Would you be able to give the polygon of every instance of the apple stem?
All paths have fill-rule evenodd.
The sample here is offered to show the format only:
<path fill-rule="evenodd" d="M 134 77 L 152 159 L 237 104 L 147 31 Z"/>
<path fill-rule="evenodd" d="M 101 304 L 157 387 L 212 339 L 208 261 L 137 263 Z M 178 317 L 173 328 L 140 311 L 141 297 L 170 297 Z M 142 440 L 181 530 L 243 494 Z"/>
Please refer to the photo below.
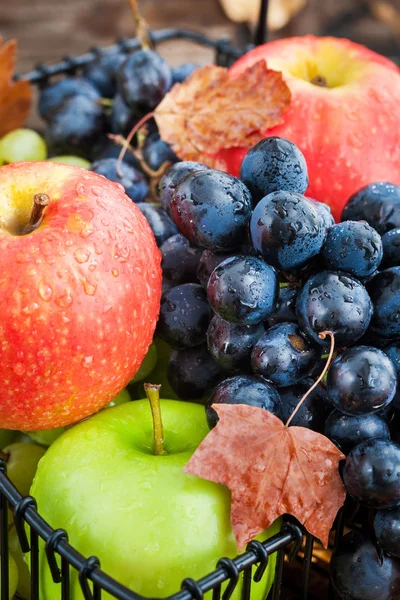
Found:
<path fill-rule="evenodd" d="M 152 49 L 153 45 L 149 36 L 148 32 L 148 28 L 147 24 L 145 20 L 142 16 L 140 12 L 137 0 L 128 0 L 131 8 L 136 27 L 137 36 L 143 50 Z"/>
<path fill-rule="evenodd" d="M 48 195 L 44 193 L 34 194 L 34 201 L 31 214 L 29 223 L 25 227 L 23 231 L 23 235 L 29 233 L 35 230 L 39 226 L 42 221 L 45 208 L 49 205 L 50 199 Z"/>
<path fill-rule="evenodd" d="M 153 422 L 154 440 L 154 455 L 162 455 L 166 454 L 164 447 L 164 438 L 162 421 L 161 412 L 159 392 L 161 385 L 145 383 L 144 386 L 145 392 L 150 404 Z"/>
<path fill-rule="evenodd" d="M 328 357 L 323 370 L 319 377 L 303 396 L 299 402 L 286 423 L 285 427 L 289 427 L 290 423 L 304 402 L 311 393 L 318 385 L 323 379 L 331 364 L 334 355 L 335 341 L 334 334 L 330 331 L 324 331 L 319 333 L 318 337 L 323 340 L 329 336 L 330 338 L 330 349 Z"/>

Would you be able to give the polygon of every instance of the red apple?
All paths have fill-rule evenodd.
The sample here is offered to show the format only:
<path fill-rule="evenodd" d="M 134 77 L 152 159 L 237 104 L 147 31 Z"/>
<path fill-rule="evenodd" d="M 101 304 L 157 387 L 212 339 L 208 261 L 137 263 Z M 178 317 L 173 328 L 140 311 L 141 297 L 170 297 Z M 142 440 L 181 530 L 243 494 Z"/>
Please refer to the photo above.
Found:
<path fill-rule="evenodd" d="M 0 168 L 0 287 L 1 301 L 0 324 L 0 423 L 3 428 L 33 431 L 66 426 L 96 412 L 113 399 L 135 375 L 150 345 L 158 316 L 161 288 L 160 254 L 147 221 L 136 206 L 125 194 L 121 186 L 85 169 L 48 162 L 16 163 Z M 42 214 L 32 215 L 37 227 L 28 228 L 36 193 L 50 201 Z"/>
<path fill-rule="evenodd" d="M 276 136 L 287 138 L 296 144 L 304 154 L 308 165 L 310 184 L 306 195 L 330 204 L 335 218 L 339 219 L 343 207 L 349 196 L 366 184 L 383 179 L 400 185 L 400 70 L 393 62 L 366 48 L 348 40 L 329 37 L 321 38 L 307 36 L 277 40 L 258 47 L 246 54 L 231 67 L 230 73 L 235 77 L 259 59 L 265 59 L 269 68 L 281 71 L 291 91 L 292 97 L 291 105 L 285 114 L 283 124 L 265 131 L 265 137 Z M 235 148 L 221 152 L 219 158 L 225 161 L 227 171 L 237 176 L 242 160 L 248 148 Z"/>

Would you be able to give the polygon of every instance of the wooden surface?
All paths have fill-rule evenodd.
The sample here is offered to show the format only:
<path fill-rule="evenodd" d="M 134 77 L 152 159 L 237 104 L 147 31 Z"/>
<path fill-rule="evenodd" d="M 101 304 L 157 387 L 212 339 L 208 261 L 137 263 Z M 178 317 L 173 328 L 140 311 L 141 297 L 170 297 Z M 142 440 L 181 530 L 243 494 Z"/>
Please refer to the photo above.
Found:
<path fill-rule="evenodd" d="M 79 54 L 96 44 L 100 45 L 111 44 L 118 36 L 130 36 L 134 34 L 134 26 L 127 0 L 0 0 L 0 33 L 5 39 L 16 38 L 19 43 L 18 71 L 25 72 L 38 62 L 52 63 L 67 54 Z M 312 33 L 318 35 L 330 33 L 346 36 L 386 54 L 396 53 L 399 49 L 399 36 L 364 7 L 381 4 L 381 0 L 308 0 L 307 5 L 286 28 L 274 33 L 272 37 L 282 37 Z M 217 0 L 139 0 L 142 11 L 151 28 L 175 27 L 196 29 L 214 38 L 233 36 L 237 38 L 238 28 L 226 18 Z M 162 46 L 162 52 L 173 65 L 186 61 L 194 61 L 204 64 L 212 60 L 212 53 L 196 45 L 182 42 L 172 42 Z M 388 0 L 387 4 L 400 11 L 400 0 Z"/>

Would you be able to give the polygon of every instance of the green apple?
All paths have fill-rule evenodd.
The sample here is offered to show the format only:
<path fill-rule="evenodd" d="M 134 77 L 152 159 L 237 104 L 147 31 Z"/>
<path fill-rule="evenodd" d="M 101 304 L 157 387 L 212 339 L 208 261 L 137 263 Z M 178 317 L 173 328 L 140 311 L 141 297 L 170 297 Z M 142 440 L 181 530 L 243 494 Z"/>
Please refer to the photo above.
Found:
<path fill-rule="evenodd" d="M 40 513 L 54 528 L 62 527 L 68 531 L 70 543 L 85 556 L 98 555 L 104 571 L 137 593 L 151 597 L 163 597 L 178 591 L 184 577 L 198 578 L 214 570 L 218 558 L 237 556 L 237 548 L 230 522 L 230 494 L 226 487 L 184 473 L 183 469 L 199 444 L 209 432 L 203 405 L 171 400 L 161 400 L 165 454 L 153 455 L 154 446 L 152 414 L 148 400 L 139 400 L 104 410 L 69 429 L 49 448 L 39 465 L 31 491 L 37 500 Z M 42 544 L 39 555 L 41 562 L 40 600 L 54 600 L 58 590 L 47 567 Z M 253 589 L 252 600 L 265 598 L 273 581 L 276 556 L 271 556 L 265 576 Z M 83 599 L 76 573 L 71 576 L 71 600 Z M 278 532 L 279 520 L 259 538 L 264 539 Z M 240 600 L 241 583 L 234 592 L 234 599 Z"/>
<path fill-rule="evenodd" d="M 83 158 L 77 156 L 71 155 L 62 155 L 49 158 L 48 161 L 53 162 L 86 168 L 90 168 L 90 162 Z"/>
<path fill-rule="evenodd" d="M 16 564 L 18 571 L 18 578 L 17 591 L 24 600 L 31 600 L 30 571 L 26 559 L 21 549 L 18 536 L 15 525 L 12 525 L 9 529 L 8 544 L 9 552 Z M 29 554 L 28 559 L 29 561 Z"/>
<path fill-rule="evenodd" d="M 9 478 L 21 494 L 23 496 L 28 496 L 29 491 L 39 462 L 47 449 L 37 444 L 16 443 L 11 444 L 3 449 L 1 454 L 7 465 L 7 474 Z"/>
<path fill-rule="evenodd" d="M 134 383 L 141 381 L 148 377 L 155 367 L 157 362 L 158 355 L 157 351 L 157 347 L 155 343 L 152 343 L 149 348 L 147 353 L 138 371 L 132 381 Z"/>
<path fill-rule="evenodd" d="M 18 570 L 16 562 L 13 556 L 9 554 L 9 566 L 8 570 L 9 574 L 9 599 L 11 600 L 14 596 L 17 590 L 18 580 Z M 0 586 L 1 584 L 1 572 L 0 574 Z"/>
<path fill-rule="evenodd" d="M 172 349 L 163 339 L 155 338 L 153 343 L 157 352 L 157 363 L 151 373 L 151 377 L 149 377 L 152 383 L 161 385 L 161 393 L 164 398 L 179 399 L 173 390 L 169 383 L 167 375 L 167 370 L 169 358 L 172 351 Z M 138 399 L 143 398 L 143 386 L 141 381 L 133 388 L 132 395 Z"/>
<path fill-rule="evenodd" d="M 0 429 L 0 450 L 7 446 L 8 445 L 14 440 L 18 433 L 17 431 L 11 430 Z"/>

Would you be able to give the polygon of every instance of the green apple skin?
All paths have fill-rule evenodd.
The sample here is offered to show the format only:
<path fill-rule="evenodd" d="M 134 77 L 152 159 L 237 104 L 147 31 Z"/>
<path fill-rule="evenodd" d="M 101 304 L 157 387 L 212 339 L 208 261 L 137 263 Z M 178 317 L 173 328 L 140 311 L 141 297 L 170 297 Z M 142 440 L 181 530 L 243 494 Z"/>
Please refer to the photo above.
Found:
<path fill-rule="evenodd" d="M 132 380 L 132 383 L 136 383 L 143 380 L 148 377 L 155 367 L 157 362 L 158 355 L 156 346 L 154 342 L 150 346 L 144 359 L 138 371 L 135 376 Z"/>
<path fill-rule="evenodd" d="M 165 398 L 180 400 L 179 398 L 175 393 L 169 383 L 167 375 L 168 362 L 171 353 L 173 349 L 163 340 L 159 338 L 154 338 L 153 343 L 157 352 L 157 362 L 150 374 L 146 376 L 146 383 L 156 384 L 161 386 L 160 395 Z M 128 386 L 133 399 L 142 399 L 144 396 L 143 380 L 139 381 L 135 378 Z"/>
<path fill-rule="evenodd" d="M 18 433 L 17 431 L 11 430 L 0 429 L 0 450 L 12 443 L 16 437 Z"/>
<path fill-rule="evenodd" d="M 9 574 L 9 600 L 12 600 L 17 590 L 18 580 L 18 570 L 16 562 L 13 556 L 9 554 L 9 566 L 8 570 Z M 0 575 L 0 586 L 1 584 L 1 573 Z"/>
<path fill-rule="evenodd" d="M 139 400 L 104 410 L 69 429 L 49 448 L 39 465 L 31 492 L 37 500 L 40 514 L 55 528 L 63 527 L 68 531 L 70 543 L 85 556 L 97 555 L 104 571 L 137 593 L 150 597 L 163 597 L 178 591 L 184 577 L 200 578 L 213 570 L 219 557 L 234 557 L 238 553 L 230 522 L 230 494 L 226 487 L 184 473 L 183 469 L 199 444 L 209 432 L 203 407 L 197 404 L 167 400 L 161 400 L 166 455 L 153 456 L 153 431 L 150 406 L 147 400 Z M 41 550 L 41 600 L 54 600 L 58 590 L 50 575 L 42 545 Z M 273 581 L 276 556 L 271 556 L 263 582 L 253 585 L 252 600 L 265 598 Z M 75 572 L 71 580 L 71 600 L 82 600 L 82 595 Z M 278 519 L 259 539 L 264 539 L 278 532 L 280 524 Z M 240 600 L 240 583 L 234 593 L 234 600 Z"/>

